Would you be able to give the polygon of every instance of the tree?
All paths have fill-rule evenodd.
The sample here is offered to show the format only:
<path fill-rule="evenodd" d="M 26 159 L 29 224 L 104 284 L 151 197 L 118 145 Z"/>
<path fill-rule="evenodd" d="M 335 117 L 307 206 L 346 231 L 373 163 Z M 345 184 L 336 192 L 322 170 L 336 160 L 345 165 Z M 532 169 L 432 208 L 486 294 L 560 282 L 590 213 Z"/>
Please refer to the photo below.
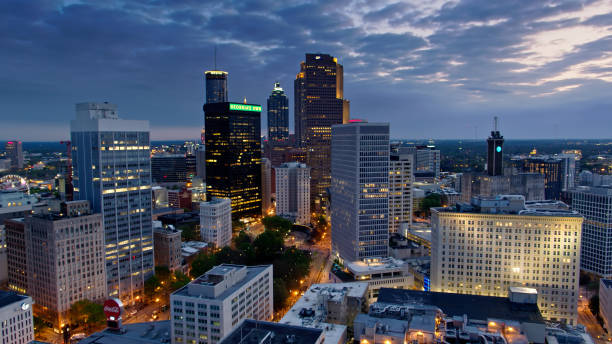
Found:
<path fill-rule="evenodd" d="M 440 195 L 436 193 L 432 193 L 432 194 L 427 195 L 423 200 L 421 204 L 421 211 L 422 211 L 428 215 L 430 214 L 430 208 L 434 207 L 438 207 L 441 206 L 441 197 Z"/>
<path fill-rule="evenodd" d="M 292 289 L 296 289 L 300 287 L 299 281 L 310 272 L 311 256 L 304 251 L 294 248 L 289 248 L 282 253 L 282 255 L 273 261 L 274 276 L 281 278 L 284 282 L 287 288 Z"/>
<path fill-rule="evenodd" d="M 160 282 L 159 278 L 155 275 L 154 275 L 145 281 L 144 286 L 144 293 L 146 298 L 151 299 L 154 297 L 156 288 L 160 286 Z"/>
<path fill-rule="evenodd" d="M 261 234 L 254 240 L 253 245 L 255 252 L 258 263 L 270 263 L 280 252 L 283 248 L 283 239 L 280 233 L 276 231 L 266 230 Z"/>
<path fill-rule="evenodd" d="M 287 234 L 291 229 L 293 225 L 292 222 L 286 219 L 279 216 L 267 216 L 262 219 L 262 223 L 266 230 L 274 231 L 278 231 L 283 236 Z"/>
<path fill-rule="evenodd" d="M 191 271 L 190 273 L 193 278 L 196 278 L 202 275 L 216 265 L 217 263 L 216 255 L 203 252 L 198 254 L 191 264 Z"/>
<path fill-rule="evenodd" d="M 183 241 L 197 241 L 201 238 L 199 230 L 196 230 L 196 229 L 198 225 L 195 223 L 190 223 L 186 224 L 178 225 L 177 229 L 181 230 L 181 236 Z"/>
<path fill-rule="evenodd" d="M 179 271 L 175 271 L 173 279 L 173 281 L 171 284 L 171 288 L 173 291 L 179 289 L 188 284 L 191 280 L 188 276 L 183 273 Z"/>
<path fill-rule="evenodd" d="M 596 294 L 592 296 L 589 301 L 589 307 L 593 315 L 597 316 L 599 313 L 600 308 L 599 307 L 599 296 Z"/>
<path fill-rule="evenodd" d="M 278 310 L 283 308 L 289 296 L 289 293 L 286 286 L 284 281 L 280 278 L 273 278 L 273 296 L 274 310 Z"/>
<path fill-rule="evenodd" d="M 155 274 L 161 283 L 162 281 L 167 282 L 171 277 L 172 273 L 168 267 L 166 266 L 156 266 L 155 269 Z"/>
<path fill-rule="evenodd" d="M 69 309 L 69 318 L 72 325 L 84 325 L 88 330 L 95 326 L 103 325 L 105 323 L 106 319 L 105 315 L 103 311 L 103 306 L 86 299 L 75 302 Z"/>

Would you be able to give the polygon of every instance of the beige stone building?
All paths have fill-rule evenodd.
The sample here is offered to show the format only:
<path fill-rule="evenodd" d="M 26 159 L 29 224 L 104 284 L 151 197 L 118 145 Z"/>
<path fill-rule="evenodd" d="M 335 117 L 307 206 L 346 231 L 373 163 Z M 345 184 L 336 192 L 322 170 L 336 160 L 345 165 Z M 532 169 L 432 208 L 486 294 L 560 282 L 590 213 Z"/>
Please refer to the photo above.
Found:
<path fill-rule="evenodd" d="M 432 209 L 432 234 L 431 291 L 507 297 L 509 287 L 529 287 L 537 290 L 537 302 L 544 318 L 575 325 L 577 321 L 578 284 L 579 280 L 582 216 L 575 212 L 561 209 L 527 208 L 523 196 L 499 196 L 484 198 L 474 198 L 470 204 L 460 203 L 455 207 Z"/>

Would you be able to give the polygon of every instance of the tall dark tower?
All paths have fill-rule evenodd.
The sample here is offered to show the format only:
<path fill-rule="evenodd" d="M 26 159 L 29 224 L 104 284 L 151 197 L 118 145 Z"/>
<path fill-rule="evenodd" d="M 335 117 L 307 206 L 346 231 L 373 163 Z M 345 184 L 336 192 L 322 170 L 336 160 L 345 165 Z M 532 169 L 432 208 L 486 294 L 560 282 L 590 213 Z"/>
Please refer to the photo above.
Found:
<path fill-rule="evenodd" d="M 227 81 L 228 73 L 224 71 L 213 70 L 205 72 L 206 92 L 206 104 L 215 103 L 227 102 L 228 97 L 227 86 Z"/>
<path fill-rule="evenodd" d="M 207 196 L 209 200 L 213 197 L 231 198 L 232 218 L 237 219 L 261 215 L 262 207 L 261 178 L 261 109 L 261 105 L 225 102 L 208 104 L 204 105 L 205 117 L 206 180 Z"/>
<path fill-rule="evenodd" d="M 311 200 L 317 209 L 323 206 L 327 198 L 327 190 L 331 184 L 331 126 L 337 124 L 348 123 L 349 115 L 349 102 L 343 97 L 343 66 L 338 63 L 336 58 L 327 54 L 314 54 L 308 53 L 304 62 L 301 63 L 300 70 L 296 77 L 294 84 L 295 100 L 295 131 L 296 139 L 301 146 L 305 148 L 307 153 L 306 162 L 311 169 Z"/>
<path fill-rule="evenodd" d="M 494 118 L 494 129 L 491 133 L 491 136 L 487 140 L 488 147 L 487 152 L 487 169 L 488 175 L 493 176 L 503 175 L 503 145 L 504 141 L 503 137 L 498 130 L 498 118 L 496 115 Z"/>
<path fill-rule="evenodd" d="M 273 90 L 267 101 L 267 111 L 268 137 L 269 141 L 273 144 L 287 141 L 289 136 L 289 120 L 288 99 L 280 85 L 280 83 L 276 82 Z"/>

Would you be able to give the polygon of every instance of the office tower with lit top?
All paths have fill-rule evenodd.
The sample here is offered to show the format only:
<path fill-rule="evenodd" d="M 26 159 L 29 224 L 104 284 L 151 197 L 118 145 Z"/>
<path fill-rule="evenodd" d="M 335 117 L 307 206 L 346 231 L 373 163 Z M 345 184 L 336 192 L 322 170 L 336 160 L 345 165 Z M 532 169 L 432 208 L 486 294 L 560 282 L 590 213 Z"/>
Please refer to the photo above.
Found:
<path fill-rule="evenodd" d="M 498 119 L 496 116 L 494 119 L 494 129 L 491 133 L 491 136 L 487 140 L 487 171 L 489 176 L 496 176 L 503 175 L 503 154 L 502 150 L 504 139 L 501 135 L 497 128 Z"/>
<path fill-rule="evenodd" d="M 260 216 L 262 211 L 261 172 L 261 119 L 261 105 L 222 102 L 204 105 L 205 115 L 206 183 L 207 191 L 207 199 L 218 198 L 231 198 L 232 217 L 235 219 Z"/>
<path fill-rule="evenodd" d="M 107 277 L 107 296 L 120 298 L 125 304 L 130 304 L 141 299 L 145 280 L 154 274 L 153 235 L 151 212 L 152 207 L 150 138 L 148 121 L 119 119 L 116 105 L 106 103 L 81 103 L 76 105 L 76 120 L 71 121 L 72 162 L 73 166 L 75 199 L 89 201 L 94 212 L 102 214 L 104 224 L 105 242 L 105 258 Z"/>
<path fill-rule="evenodd" d="M 331 173 L 332 173 L 331 202 L 332 253 L 344 261 L 358 261 L 370 258 L 382 258 L 388 256 L 389 233 L 389 158 L 390 154 L 389 137 L 389 123 L 376 123 L 357 122 L 348 124 L 332 126 Z"/>
<path fill-rule="evenodd" d="M 273 144 L 278 143 L 283 143 L 289 139 L 289 121 L 288 98 L 285 94 L 283 89 L 280 87 L 280 83 L 276 82 L 273 90 L 267 101 L 268 140 Z"/>
<path fill-rule="evenodd" d="M 311 168 L 311 200 L 317 207 L 321 207 L 326 200 L 331 180 L 331 163 L 330 159 L 331 143 L 331 126 L 337 124 L 348 123 L 349 115 L 349 102 L 343 98 L 343 66 L 337 62 L 336 58 L 326 54 L 309 54 L 301 65 L 300 71 L 297 75 L 294 84 L 295 106 L 294 111 L 296 141 L 307 150 L 306 164 Z"/>
<path fill-rule="evenodd" d="M 537 292 L 537 302 L 543 317 L 549 320 L 576 325 L 579 288 L 580 257 L 583 217 L 559 201 L 540 201 L 526 202 L 520 194 L 490 197 L 474 197 L 470 203 L 458 203 L 455 207 L 433 208 L 431 220 L 431 291 L 506 297 L 511 287 L 532 288 Z"/>
<path fill-rule="evenodd" d="M 17 140 L 8 141 L 5 146 L 5 151 L 7 156 L 10 160 L 10 165 L 11 169 L 23 169 L 24 160 L 23 155 L 22 142 Z"/>
<path fill-rule="evenodd" d="M 224 71 L 213 70 L 205 72 L 206 94 L 206 104 L 215 103 L 227 102 L 228 99 L 227 84 L 228 73 Z"/>

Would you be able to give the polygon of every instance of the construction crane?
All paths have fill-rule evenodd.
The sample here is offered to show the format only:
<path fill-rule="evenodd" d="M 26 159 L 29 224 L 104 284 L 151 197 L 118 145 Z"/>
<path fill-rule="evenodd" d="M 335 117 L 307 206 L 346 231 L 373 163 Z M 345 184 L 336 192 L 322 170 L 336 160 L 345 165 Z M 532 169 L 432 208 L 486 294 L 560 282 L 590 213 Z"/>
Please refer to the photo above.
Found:
<path fill-rule="evenodd" d="M 74 188 L 72 182 L 72 160 L 71 145 L 71 141 L 60 141 L 60 144 L 66 145 L 67 161 L 65 180 L 65 192 L 67 201 L 73 201 L 73 194 Z"/>

